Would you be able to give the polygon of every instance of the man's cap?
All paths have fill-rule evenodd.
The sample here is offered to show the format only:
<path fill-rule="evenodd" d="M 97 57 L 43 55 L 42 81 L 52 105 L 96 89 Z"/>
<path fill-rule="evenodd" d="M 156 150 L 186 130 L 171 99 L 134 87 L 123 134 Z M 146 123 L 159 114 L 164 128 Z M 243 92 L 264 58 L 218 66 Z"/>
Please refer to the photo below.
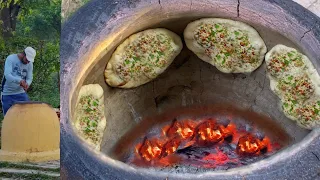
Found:
<path fill-rule="evenodd" d="M 36 51 L 31 47 L 27 47 L 24 51 L 26 55 L 27 60 L 33 63 L 34 61 L 34 59 L 36 55 Z"/>

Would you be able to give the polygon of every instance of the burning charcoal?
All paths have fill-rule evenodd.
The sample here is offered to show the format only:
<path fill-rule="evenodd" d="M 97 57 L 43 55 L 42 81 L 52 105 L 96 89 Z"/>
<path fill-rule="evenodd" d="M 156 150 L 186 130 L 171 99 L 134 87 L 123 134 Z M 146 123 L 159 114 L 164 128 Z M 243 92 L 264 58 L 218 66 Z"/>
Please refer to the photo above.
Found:
<path fill-rule="evenodd" d="M 247 134 L 247 135 L 240 137 L 237 147 L 237 153 L 242 155 L 249 154 L 254 154 L 260 151 L 259 144 L 259 140 L 251 135 L 252 134 Z"/>
<path fill-rule="evenodd" d="M 208 146 L 208 145 L 216 143 L 221 141 L 227 138 L 227 139 L 230 143 L 232 140 L 233 132 L 235 128 L 236 127 L 232 124 L 230 124 L 226 127 L 225 127 L 221 125 L 217 125 L 215 121 L 213 120 L 208 120 L 198 125 L 196 132 L 197 130 L 197 140 L 198 144 L 203 146 L 204 145 Z"/>
<path fill-rule="evenodd" d="M 217 126 L 215 121 L 213 120 L 207 120 L 199 125 L 197 128 L 197 140 L 200 145 L 207 145 L 221 141 L 223 139 L 223 135 L 219 127 Z"/>
<path fill-rule="evenodd" d="M 193 137 L 194 135 L 196 123 L 194 121 L 188 120 L 179 121 L 175 119 L 174 119 L 170 127 L 165 131 L 167 133 L 165 133 L 167 137 L 172 138 L 170 137 L 174 137 L 177 135 L 181 137 L 183 139 L 188 139 Z"/>
<path fill-rule="evenodd" d="M 143 141 L 136 146 L 136 153 L 130 158 L 139 159 L 136 161 L 128 160 L 133 162 L 133 164 L 142 165 L 146 164 L 150 166 L 161 167 L 163 171 L 170 171 L 178 173 L 182 173 L 186 172 L 190 173 L 195 172 L 203 172 L 215 170 L 225 170 L 258 161 L 264 158 L 272 152 L 276 145 L 270 143 L 270 140 L 261 132 L 257 132 L 253 126 L 243 122 L 244 121 L 232 122 L 228 118 L 218 117 L 220 122 L 212 118 L 207 118 L 198 123 L 200 121 L 186 119 L 182 120 L 174 119 L 170 124 L 155 128 L 146 133 L 149 138 L 145 137 Z M 160 128 L 163 133 L 158 133 Z"/>
<path fill-rule="evenodd" d="M 181 143 L 181 140 L 178 138 L 173 138 L 171 139 L 164 144 L 162 151 L 161 157 L 164 157 L 169 155 L 172 154 L 177 151 L 178 148 Z"/>
<path fill-rule="evenodd" d="M 160 141 L 156 139 L 148 140 L 150 139 L 145 138 L 141 146 L 136 148 L 139 154 L 144 160 L 149 161 L 156 159 L 159 159 L 161 155 L 162 151 L 162 146 Z"/>
<path fill-rule="evenodd" d="M 267 148 L 268 143 L 269 143 L 268 139 L 263 139 L 263 141 L 261 141 L 256 137 L 251 134 L 247 134 L 241 137 L 240 138 L 236 150 L 238 154 L 243 155 L 257 155 L 261 153 L 260 151 L 263 149 Z"/>

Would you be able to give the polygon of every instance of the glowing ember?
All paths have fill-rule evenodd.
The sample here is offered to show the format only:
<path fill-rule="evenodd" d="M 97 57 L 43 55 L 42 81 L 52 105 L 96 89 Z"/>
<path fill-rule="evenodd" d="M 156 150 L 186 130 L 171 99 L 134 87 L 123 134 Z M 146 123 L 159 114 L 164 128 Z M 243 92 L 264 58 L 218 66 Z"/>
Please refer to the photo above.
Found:
<path fill-rule="evenodd" d="M 237 147 L 237 153 L 239 153 L 241 155 L 249 155 L 260 154 L 260 151 L 267 148 L 267 147 L 270 143 L 268 138 L 265 138 L 261 141 L 257 138 L 250 134 L 248 134 L 240 138 Z"/>
<path fill-rule="evenodd" d="M 137 145 L 136 149 L 138 153 L 139 153 L 141 157 L 147 161 L 150 161 L 155 159 L 159 159 L 161 155 L 162 151 L 162 144 L 159 140 L 155 139 L 149 140 L 147 139 L 146 138 L 142 144 L 143 145 Z"/>
<path fill-rule="evenodd" d="M 207 120 L 199 125 L 197 129 L 197 139 L 199 144 L 202 145 L 207 145 L 212 143 L 216 143 L 221 141 L 226 138 L 230 136 L 232 136 L 232 132 L 228 129 L 221 125 L 217 125 L 215 121 L 213 120 Z"/>
<path fill-rule="evenodd" d="M 229 155 L 227 155 L 218 148 L 216 148 L 216 153 L 212 154 L 212 153 L 208 155 L 201 159 L 203 159 L 204 160 L 214 162 L 210 164 L 207 163 L 206 166 L 207 168 L 212 167 L 210 168 L 215 167 L 220 165 L 224 165 L 231 162 L 236 163 L 238 163 L 238 159 L 232 159 L 227 156 Z"/>
<path fill-rule="evenodd" d="M 194 132 L 196 124 L 193 121 L 189 120 L 185 120 L 180 122 L 175 119 L 172 124 L 171 127 L 170 126 L 166 132 L 165 130 L 165 135 L 167 135 L 169 137 L 179 136 L 183 139 L 192 138 L 194 136 Z M 166 129 L 165 127 L 164 129 Z"/>
<path fill-rule="evenodd" d="M 145 138 L 142 143 L 138 144 L 136 147 L 136 153 L 137 155 L 133 161 L 136 165 L 140 161 L 149 162 L 154 165 L 167 166 L 184 161 L 193 164 L 197 167 L 201 163 L 201 167 L 210 168 L 214 168 L 221 165 L 226 166 L 232 164 L 235 166 L 241 166 L 240 158 L 244 156 L 256 156 L 266 152 L 270 152 L 274 149 L 280 148 L 280 146 L 272 145 L 268 137 L 265 137 L 261 140 L 253 135 L 243 130 L 238 130 L 235 124 L 231 123 L 225 126 L 217 123 L 217 121 L 213 119 L 208 119 L 200 121 L 185 120 L 179 121 L 175 119 L 171 124 L 162 128 L 163 135 L 158 138 L 149 139 Z M 193 157 L 189 160 L 182 160 L 186 157 Z"/>
<path fill-rule="evenodd" d="M 181 142 L 182 141 L 178 138 L 174 138 L 170 140 L 164 145 L 163 150 L 162 158 L 163 157 L 164 157 L 173 153 L 176 151 L 177 151 L 178 148 Z"/>

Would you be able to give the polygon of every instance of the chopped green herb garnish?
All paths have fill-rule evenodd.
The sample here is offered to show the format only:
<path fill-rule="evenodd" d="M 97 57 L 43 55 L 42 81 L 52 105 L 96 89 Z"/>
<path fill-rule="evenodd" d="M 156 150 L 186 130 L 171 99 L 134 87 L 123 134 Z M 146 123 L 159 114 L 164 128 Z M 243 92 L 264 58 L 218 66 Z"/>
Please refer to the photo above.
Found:
<path fill-rule="evenodd" d="M 290 113 L 291 111 L 292 113 L 293 108 L 291 105 Z"/>
<path fill-rule="evenodd" d="M 129 64 L 130 62 L 127 58 L 125 61 L 125 64 Z"/>
<path fill-rule="evenodd" d="M 284 61 L 285 65 L 289 65 L 289 62 L 291 62 L 285 59 Z"/>
<path fill-rule="evenodd" d="M 221 27 L 217 24 L 215 24 L 215 28 L 219 29 L 217 28 Z"/>
<path fill-rule="evenodd" d="M 227 57 L 231 55 L 228 51 L 227 53 L 225 53 L 226 58 Z"/>
<path fill-rule="evenodd" d="M 223 58 L 222 64 L 224 64 L 226 60 L 224 59 Z"/>
<path fill-rule="evenodd" d="M 317 109 L 315 109 L 315 114 L 319 115 L 317 114 L 319 114 L 319 110 Z"/>
<path fill-rule="evenodd" d="M 237 37 L 240 33 L 238 31 L 234 31 L 234 33 Z"/>
<path fill-rule="evenodd" d="M 157 52 L 159 56 L 163 56 L 165 54 L 163 52 L 159 51 L 157 51 Z"/>
<path fill-rule="evenodd" d="M 292 100 L 292 102 L 294 105 L 298 103 L 297 102 L 296 100 Z"/>
<path fill-rule="evenodd" d="M 288 79 L 289 80 L 291 81 L 293 78 L 293 76 L 289 76 Z"/>
<path fill-rule="evenodd" d="M 320 106 L 320 101 L 317 101 L 318 106 Z"/>
<path fill-rule="evenodd" d="M 93 104 L 94 106 L 98 106 L 98 102 L 96 101 L 94 101 Z"/>
<path fill-rule="evenodd" d="M 290 57 L 294 56 L 293 55 L 293 54 L 289 52 L 289 53 L 286 54 Z"/>
<path fill-rule="evenodd" d="M 133 57 L 134 61 L 140 61 L 142 59 L 135 57 Z"/>
<path fill-rule="evenodd" d="M 217 59 L 220 60 L 221 58 L 222 57 L 218 54 L 217 56 L 216 54 Z"/>
<path fill-rule="evenodd" d="M 288 107 L 288 103 L 284 103 L 283 105 L 287 108 Z"/>
<path fill-rule="evenodd" d="M 85 132 L 87 133 L 91 132 L 90 128 L 86 127 Z"/>
<path fill-rule="evenodd" d="M 97 123 L 94 121 L 93 120 L 92 125 L 93 127 L 97 127 Z"/>
<path fill-rule="evenodd" d="M 216 35 L 216 32 L 215 31 L 211 31 L 211 34 L 209 35 L 214 36 Z"/>
<path fill-rule="evenodd" d="M 154 55 L 152 54 L 150 54 L 150 56 L 153 60 L 154 59 Z"/>

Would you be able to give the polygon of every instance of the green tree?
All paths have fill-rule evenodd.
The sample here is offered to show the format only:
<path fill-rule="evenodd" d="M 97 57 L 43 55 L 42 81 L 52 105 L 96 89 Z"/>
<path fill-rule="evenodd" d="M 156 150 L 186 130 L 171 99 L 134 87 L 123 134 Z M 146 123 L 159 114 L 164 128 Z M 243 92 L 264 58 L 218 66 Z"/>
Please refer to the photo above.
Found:
<path fill-rule="evenodd" d="M 33 73 L 34 77 L 32 84 L 28 92 L 31 100 L 48 102 L 56 108 L 59 104 L 58 76 L 60 64 L 59 55 L 61 12 L 61 0 L 0 0 L 1 5 L 0 10 L 1 18 L 0 16 L 0 80 L 3 76 L 3 69 L 5 60 L 8 55 L 21 52 L 27 46 L 31 46 L 36 49 L 37 53 L 34 65 L 34 69 Z M 10 23 L 1 23 L 5 20 L 10 21 Z"/>

